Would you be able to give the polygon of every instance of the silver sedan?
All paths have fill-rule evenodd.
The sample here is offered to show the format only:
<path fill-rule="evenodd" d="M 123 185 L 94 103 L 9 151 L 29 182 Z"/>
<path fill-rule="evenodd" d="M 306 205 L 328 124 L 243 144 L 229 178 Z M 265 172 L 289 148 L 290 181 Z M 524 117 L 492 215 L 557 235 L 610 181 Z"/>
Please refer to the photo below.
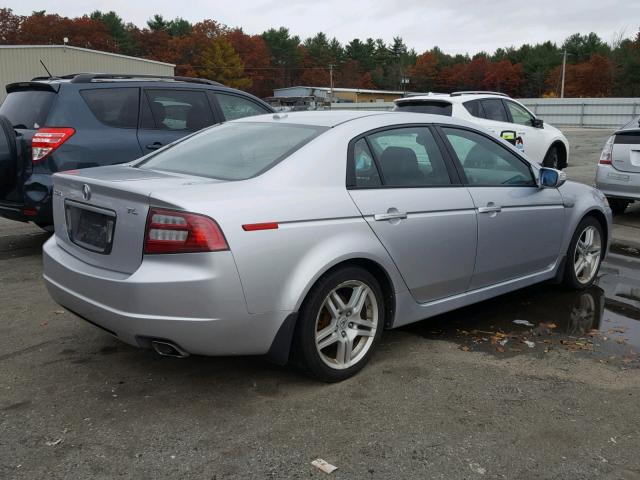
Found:
<path fill-rule="evenodd" d="M 281 364 L 293 358 L 313 375 L 325 381 L 341 381 L 361 369 L 370 358 L 384 331 L 543 281 L 563 282 L 573 288 L 584 288 L 593 283 L 610 238 L 611 212 L 602 193 L 588 186 L 565 181 L 564 173 L 528 162 L 513 146 L 460 119 L 412 113 L 344 111 L 340 112 L 304 112 L 253 117 L 211 127 L 130 164 L 60 173 L 54 176 L 55 235 L 44 245 L 44 279 L 53 298 L 66 308 L 131 345 L 154 348 L 160 355 L 264 355 Z"/>
<path fill-rule="evenodd" d="M 614 214 L 622 214 L 631 202 L 640 201 L 640 117 L 633 120 L 609 137 L 603 149 L 596 173 L 596 187 L 605 193 L 607 197 Z"/>

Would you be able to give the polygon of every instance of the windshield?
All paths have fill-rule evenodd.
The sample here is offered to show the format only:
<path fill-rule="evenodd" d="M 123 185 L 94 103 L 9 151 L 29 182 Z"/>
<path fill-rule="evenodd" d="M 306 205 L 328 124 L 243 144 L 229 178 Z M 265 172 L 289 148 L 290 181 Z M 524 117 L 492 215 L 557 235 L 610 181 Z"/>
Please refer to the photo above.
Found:
<path fill-rule="evenodd" d="M 228 123 L 213 127 L 196 134 L 142 161 L 137 166 L 143 169 L 151 169 L 226 180 L 243 180 L 259 175 L 300 148 L 328 128 L 324 127 L 285 124 L 240 122 Z"/>
<path fill-rule="evenodd" d="M 37 129 L 44 126 L 48 113 L 56 93 L 48 91 L 32 90 L 10 92 L 0 107 L 0 113 L 8 118 L 14 127 L 30 129 Z"/>

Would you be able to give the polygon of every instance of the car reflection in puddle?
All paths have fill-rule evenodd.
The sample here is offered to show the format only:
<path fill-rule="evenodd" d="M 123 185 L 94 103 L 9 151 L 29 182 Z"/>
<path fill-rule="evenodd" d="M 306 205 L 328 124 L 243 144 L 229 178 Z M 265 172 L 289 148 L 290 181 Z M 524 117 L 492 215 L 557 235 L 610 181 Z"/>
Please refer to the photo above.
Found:
<path fill-rule="evenodd" d="M 486 351 L 502 357 L 525 353 L 542 356 L 555 350 L 564 350 L 591 355 L 606 363 L 618 364 L 626 368 L 640 368 L 640 262 L 640 258 L 610 253 L 601 269 L 597 285 L 581 291 L 571 291 L 556 285 L 541 284 L 429 319 L 403 328 L 403 330 L 429 338 L 451 340 L 459 344 L 463 351 Z"/>

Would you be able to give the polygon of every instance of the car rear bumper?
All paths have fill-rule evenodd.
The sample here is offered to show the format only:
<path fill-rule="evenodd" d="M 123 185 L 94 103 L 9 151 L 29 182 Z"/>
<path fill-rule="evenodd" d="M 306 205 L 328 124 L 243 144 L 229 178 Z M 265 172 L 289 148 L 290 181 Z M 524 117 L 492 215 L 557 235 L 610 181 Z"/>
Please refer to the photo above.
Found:
<path fill-rule="evenodd" d="M 612 197 L 634 200 L 640 200 L 640 173 L 628 172 L 620 171 L 609 165 L 598 165 L 596 176 L 596 187 L 606 195 Z"/>
<path fill-rule="evenodd" d="M 261 314 L 249 314 L 233 257 L 231 252 L 146 256 L 137 271 L 130 275 L 113 272 L 91 266 L 68 253 L 58 245 L 54 236 L 43 246 L 44 279 L 50 294 L 56 302 L 90 322 L 108 331 L 130 345 L 146 347 L 151 339 L 170 341 L 186 353 L 208 355 L 258 355 L 267 353 L 280 327 L 290 312 L 272 312 Z"/>

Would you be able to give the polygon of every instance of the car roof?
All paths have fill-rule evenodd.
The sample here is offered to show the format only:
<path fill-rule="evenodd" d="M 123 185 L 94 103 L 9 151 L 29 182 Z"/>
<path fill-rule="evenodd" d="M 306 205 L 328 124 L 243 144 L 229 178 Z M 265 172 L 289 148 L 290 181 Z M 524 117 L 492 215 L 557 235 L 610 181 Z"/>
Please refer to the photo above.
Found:
<path fill-rule="evenodd" d="M 470 91 L 468 92 L 454 92 L 450 94 L 429 92 L 428 94 L 422 95 L 414 95 L 397 99 L 393 102 L 397 103 L 395 104 L 425 101 L 438 101 L 450 103 L 462 103 L 474 99 L 497 98 L 501 98 L 512 99 L 508 95 L 498 92 L 490 92 Z"/>
<path fill-rule="evenodd" d="M 235 123 L 254 122 L 277 123 L 318 126 L 331 128 L 352 121 L 376 117 L 388 125 L 409 124 L 422 124 L 427 123 L 456 125 L 469 127 L 482 130 L 478 125 L 462 119 L 434 114 L 430 114 L 396 111 L 371 111 L 349 110 L 330 110 L 326 111 L 304 111 L 269 114 L 246 117 L 231 121 Z"/>

